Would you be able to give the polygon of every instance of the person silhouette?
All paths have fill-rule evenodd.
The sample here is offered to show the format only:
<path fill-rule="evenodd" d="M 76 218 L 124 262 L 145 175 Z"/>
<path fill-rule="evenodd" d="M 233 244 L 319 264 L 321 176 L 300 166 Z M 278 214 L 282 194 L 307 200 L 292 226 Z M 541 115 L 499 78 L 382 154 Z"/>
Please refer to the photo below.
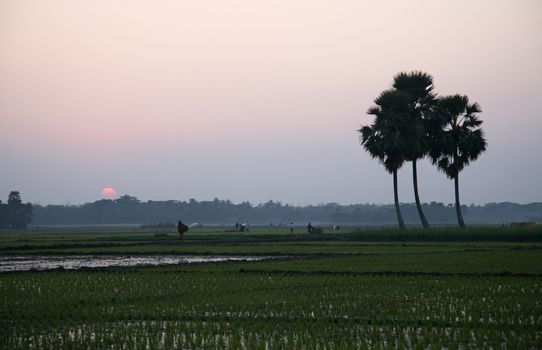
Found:
<path fill-rule="evenodd" d="M 182 240 L 184 236 L 184 232 L 185 234 L 189 229 L 189 227 L 183 223 L 182 222 L 181 220 L 178 220 L 178 224 L 177 226 L 178 232 L 180 236 L 180 240 Z"/>

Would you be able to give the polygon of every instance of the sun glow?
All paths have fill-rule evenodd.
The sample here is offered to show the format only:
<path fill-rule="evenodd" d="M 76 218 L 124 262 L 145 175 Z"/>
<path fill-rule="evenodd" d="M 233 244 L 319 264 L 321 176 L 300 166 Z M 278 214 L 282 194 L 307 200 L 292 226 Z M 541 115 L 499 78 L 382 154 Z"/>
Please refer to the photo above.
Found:
<path fill-rule="evenodd" d="M 114 188 L 110 187 L 106 187 L 101 190 L 101 195 L 104 197 L 109 197 L 107 198 L 115 197 L 117 194 L 117 192 Z"/>

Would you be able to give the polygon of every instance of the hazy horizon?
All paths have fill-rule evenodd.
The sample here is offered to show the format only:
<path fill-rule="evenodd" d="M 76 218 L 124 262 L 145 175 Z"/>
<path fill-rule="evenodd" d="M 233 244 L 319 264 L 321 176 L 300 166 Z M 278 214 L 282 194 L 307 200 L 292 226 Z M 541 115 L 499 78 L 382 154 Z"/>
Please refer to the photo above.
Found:
<path fill-rule="evenodd" d="M 271 199 L 260 202 L 254 202 L 246 200 L 234 201 L 227 198 L 216 198 L 221 201 L 230 201 L 232 204 L 237 205 L 245 202 L 249 202 L 253 206 L 264 204 L 269 201 L 279 202 L 283 205 L 287 205 L 295 207 L 299 207 L 316 206 L 334 204 L 347 206 L 348 205 L 365 205 L 388 206 L 392 206 L 394 205 L 393 201 L 379 203 L 371 202 L 354 202 L 350 203 L 332 202 L 306 203 L 291 203 L 283 201 L 279 199 Z M 101 197 L 85 202 L 74 203 L 70 202 L 54 203 L 32 202 L 33 205 L 47 206 L 49 205 L 72 206 L 78 206 L 102 200 L 114 200 L 124 195 L 135 197 L 142 202 L 153 201 L 168 201 L 170 200 L 182 202 L 188 202 L 193 199 L 199 202 L 214 201 L 215 198 L 208 198 L 202 199 L 194 198 L 181 198 L 147 199 L 134 196 L 128 193 L 129 194 L 121 194 L 118 196 L 113 198 Z M 542 201 L 527 202 L 523 203 L 510 201 L 500 201 L 498 202 L 488 202 L 482 203 L 468 202 L 461 202 L 462 207 L 464 205 L 468 206 L 472 205 L 479 206 L 483 206 L 495 203 L 512 203 L 522 205 L 526 205 L 538 203 L 542 203 Z M 400 201 L 400 205 L 412 205 L 416 203 L 413 201 Z M 452 206 L 455 205 L 453 201 L 448 202 L 434 201 L 434 202 Z M 422 201 L 422 204 L 431 204 L 431 201 Z M 25 199 L 23 193 L 22 198 L 23 202 L 29 202 Z M 7 197 L 1 201 L 5 203 L 7 198 Z"/>
<path fill-rule="evenodd" d="M 100 199 L 102 189 L 109 187 L 144 200 L 211 200 L 215 198 L 262 203 L 271 199 L 294 205 L 337 202 L 341 204 L 364 203 L 388 204 L 393 202 L 392 177 L 359 146 L 357 128 L 372 121 L 365 113 L 380 92 L 389 87 L 396 72 L 420 70 L 433 75 L 437 94 L 462 93 L 481 105 L 488 149 L 459 176 L 461 204 L 509 201 L 519 203 L 541 202 L 542 107 L 539 95 L 542 78 L 542 4 L 538 1 L 353 1 L 329 2 L 321 0 L 201 2 L 100 0 L 91 2 L 66 0 L 52 2 L 4 0 L 0 5 L 0 200 L 6 201 L 10 190 L 20 190 L 23 201 L 45 204 L 79 204 Z M 425 160 L 419 162 L 418 176 L 421 202 L 454 202 L 454 184 Z M 399 172 L 399 199 L 406 204 L 414 201 L 409 162 Z"/>

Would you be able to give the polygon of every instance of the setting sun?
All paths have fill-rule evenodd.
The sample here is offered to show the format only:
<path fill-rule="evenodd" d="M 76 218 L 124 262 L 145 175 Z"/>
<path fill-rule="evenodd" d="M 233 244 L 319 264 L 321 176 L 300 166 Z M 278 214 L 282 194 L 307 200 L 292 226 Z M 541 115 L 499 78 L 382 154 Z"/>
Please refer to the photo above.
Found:
<path fill-rule="evenodd" d="M 106 187 L 101 190 L 101 195 L 104 197 L 114 197 L 117 195 L 117 191 L 114 188 L 110 187 Z"/>

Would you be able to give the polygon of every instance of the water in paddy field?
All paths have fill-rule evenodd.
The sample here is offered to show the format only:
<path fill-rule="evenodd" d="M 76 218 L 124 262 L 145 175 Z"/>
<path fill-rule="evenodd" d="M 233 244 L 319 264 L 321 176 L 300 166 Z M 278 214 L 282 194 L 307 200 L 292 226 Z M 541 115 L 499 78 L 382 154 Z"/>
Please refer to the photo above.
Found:
<path fill-rule="evenodd" d="M 185 256 L 165 255 L 143 256 L 121 256 L 117 255 L 111 256 L 95 256 L 88 255 L 84 256 L 6 256 L 0 257 L 0 272 L 24 271 L 35 270 L 47 270 L 61 268 L 72 270 L 83 268 L 116 267 L 140 266 L 147 265 L 147 266 L 170 265 L 188 263 L 222 262 L 235 261 L 256 261 L 272 258 L 264 256 Z"/>

